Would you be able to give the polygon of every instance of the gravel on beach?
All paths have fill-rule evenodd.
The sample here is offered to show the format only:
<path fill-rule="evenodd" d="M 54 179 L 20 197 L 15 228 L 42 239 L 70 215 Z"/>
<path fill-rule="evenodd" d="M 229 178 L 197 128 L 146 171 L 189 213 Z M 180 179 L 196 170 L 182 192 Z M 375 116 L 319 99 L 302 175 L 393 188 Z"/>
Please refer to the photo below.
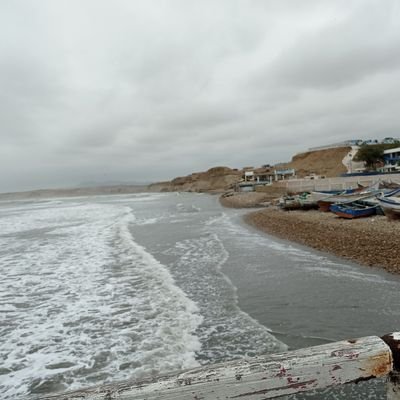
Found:
<path fill-rule="evenodd" d="M 390 221 L 384 216 L 377 216 L 350 220 L 340 218 L 331 213 L 325 213 L 318 211 L 284 211 L 271 207 L 264 210 L 249 213 L 244 217 L 246 222 L 265 232 L 287 240 L 293 241 L 323 251 L 329 252 L 341 257 L 349 259 L 364 265 L 381 267 L 392 273 L 400 273 L 400 221 Z"/>

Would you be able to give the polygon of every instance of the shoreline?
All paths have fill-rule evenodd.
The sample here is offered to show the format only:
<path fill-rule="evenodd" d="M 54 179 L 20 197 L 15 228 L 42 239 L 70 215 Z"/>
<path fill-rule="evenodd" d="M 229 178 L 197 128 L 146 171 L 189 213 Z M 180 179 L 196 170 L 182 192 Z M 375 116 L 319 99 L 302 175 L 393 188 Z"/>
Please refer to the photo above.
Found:
<path fill-rule="evenodd" d="M 341 219 L 330 213 L 323 213 L 319 211 L 285 211 L 268 209 L 250 213 L 244 216 L 244 221 L 266 233 L 322 251 L 353 261 L 365 266 L 382 268 L 391 273 L 400 274 L 400 227 L 394 222 L 389 222 L 386 217 L 381 216 L 352 220 Z"/>
<path fill-rule="evenodd" d="M 246 223 L 264 232 L 285 240 L 301 244 L 317 250 L 326 252 L 342 258 L 347 259 L 362 265 L 381 268 L 393 274 L 400 274 L 400 223 L 388 220 L 386 216 L 378 216 L 349 220 L 340 218 L 331 213 L 324 213 L 316 210 L 302 211 L 283 211 L 271 206 L 260 210 L 247 213 L 243 218 Z M 242 206 L 243 199 L 234 206 L 237 208 L 256 207 L 257 204 Z M 233 208 L 234 200 L 230 199 L 230 206 Z M 247 204 L 253 203 L 250 195 Z M 226 207 L 225 202 L 221 201 L 222 205 Z"/>

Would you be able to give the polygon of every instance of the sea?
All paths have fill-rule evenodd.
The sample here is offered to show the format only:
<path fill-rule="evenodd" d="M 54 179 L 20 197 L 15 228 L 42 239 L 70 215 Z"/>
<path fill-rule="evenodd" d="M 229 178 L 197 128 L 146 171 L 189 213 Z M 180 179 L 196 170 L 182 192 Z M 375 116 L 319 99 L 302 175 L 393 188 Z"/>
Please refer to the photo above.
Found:
<path fill-rule="evenodd" d="M 381 270 L 361 266 L 327 254 L 269 236 L 245 224 L 242 218 L 247 211 L 222 208 L 216 196 L 190 193 L 140 193 L 141 194 L 5 201 L 0 202 L 0 396 L 3 400 L 38 399 L 49 394 L 133 378 L 137 379 L 223 361 L 268 354 L 369 335 L 380 335 L 400 330 L 400 279 Z M 382 379 L 306 394 L 291 395 L 289 399 L 385 399 L 385 388 Z"/>

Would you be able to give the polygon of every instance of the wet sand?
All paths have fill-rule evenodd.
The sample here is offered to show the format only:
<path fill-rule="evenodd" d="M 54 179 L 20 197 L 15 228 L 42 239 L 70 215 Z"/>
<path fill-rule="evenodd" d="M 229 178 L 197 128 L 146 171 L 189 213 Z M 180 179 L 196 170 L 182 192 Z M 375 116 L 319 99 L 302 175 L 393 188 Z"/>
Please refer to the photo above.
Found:
<path fill-rule="evenodd" d="M 323 251 L 329 252 L 338 256 L 355 261 L 363 265 L 381 267 L 392 273 L 400 274 L 400 221 L 389 221 L 385 216 L 377 216 L 352 220 L 338 218 L 334 214 L 315 211 L 283 211 L 273 207 L 250 213 L 244 217 L 246 222 L 267 233 Z"/>

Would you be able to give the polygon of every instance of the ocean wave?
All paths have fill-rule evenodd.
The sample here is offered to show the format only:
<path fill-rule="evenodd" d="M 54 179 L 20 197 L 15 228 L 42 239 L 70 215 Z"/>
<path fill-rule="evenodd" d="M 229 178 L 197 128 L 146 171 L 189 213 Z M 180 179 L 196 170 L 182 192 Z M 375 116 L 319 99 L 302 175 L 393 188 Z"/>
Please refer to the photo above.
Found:
<path fill-rule="evenodd" d="M 197 366 L 196 353 L 202 349 L 196 330 L 203 320 L 196 305 L 176 284 L 166 268 L 134 241 L 129 228 L 135 220 L 130 208 L 104 204 L 83 204 L 75 207 L 53 208 L 4 218 L 12 227 L 13 237 L 1 239 L 20 243 L 18 248 L 10 248 L 0 255 L 3 276 L 0 288 L 0 308 L 2 319 L 0 325 L 0 357 L 2 364 L 0 379 L 2 398 L 7 399 L 19 398 L 23 395 L 53 392 L 117 380 Z M 36 230 L 24 238 L 26 228 L 39 227 L 52 229 Z"/>

